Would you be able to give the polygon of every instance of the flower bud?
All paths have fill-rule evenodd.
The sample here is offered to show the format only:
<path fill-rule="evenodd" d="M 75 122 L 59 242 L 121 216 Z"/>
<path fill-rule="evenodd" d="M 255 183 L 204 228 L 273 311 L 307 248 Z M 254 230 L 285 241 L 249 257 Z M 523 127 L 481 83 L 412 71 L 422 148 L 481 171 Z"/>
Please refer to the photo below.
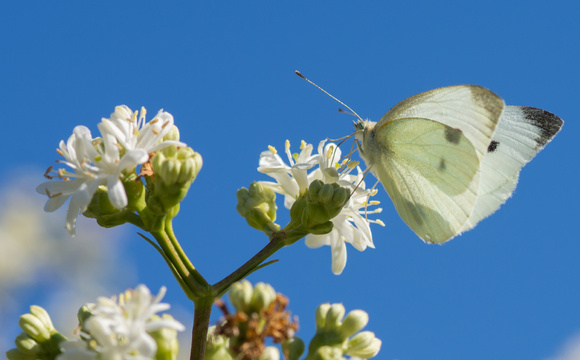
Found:
<path fill-rule="evenodd" d="M 19 321 L 19 325 L 25 333 L 38 342 L 44 342 L 50 339 L 50 331 L 51 329 L 46 327 L 40 319 L 31 314 L 25 314 L 20 317 Z"/>
<path fill-rule="evenodd" d="M 275 194 L 273 190 L 266 188 L 261 184 L 257 182 L 253 182 L 248 189 L 244 188 L 239 189 L 236 194 L 238 202 L 236 208 L 239 214 L 244 217 L 249 225 L 258 230 L 263 231 L 268 235 L 274 231 L 279 230 L 279 226 L 275 224 L 276 214 Z"/>
<path fill-rule="evenodd" d="M 151 160 L 151 166 L 154 176 L 148 179 L 150 191 L 146 200 L 147 206 L 157 213 L 165 214 L 181 202 L 186 195 L 191 184 L 194 180 L 201 169 L 203 161 L 201 155 L 189 147 L 179 148 L 176 146 L 167 146 L 156 153 Z"/>
<path fill-rule="evenodd" d="M 369 331 L 365 331 L 358 334 L 348 341 L 347 349 L 346 354 L 359 357 L 366 359 L 371 358 L 377 355 L 380 350 L 382 343 L 380 339 L 376 338 L 374 333 Z"/>
<path fill-rule="evenodd" d="M 15 338 L 15 343 L 17 350 L 24 354 L 38 354 L 41 350 L 41 346 L 33 339 L 26 333 L 23 332 Z"/>
<path fill-rule="evenodd" d="M 267 308 L 276 298 L 276 293 L 274 289 L 271 285 L 262 282 L 258 282 L 254 287 L 253 293 L 250 305 L 250 311 L 258 312 Z"/>
<path fill-rule="evenodd" d="M 315 315 L 316 324 L 316 328 L 322 328 L 325 326 L 326 320 L 326 316 L 331 306 L 330 303 L 324 303 L 320 305 L 317 307 Z"/>
<path fill-rule="evenodd" d="M 361 310 L 353 310 L 344 318 L 345 310 L 343 304 L 330 304 L 326 303 L 319 306 L 316 312 L 316 333 L 309 346 L 308 360 L 321 359 L 343 359 L 343 355 L 357 356 L 366 359 L 377 355 L 381 346 L 381 341 L 375 337 L 374 333 L 368 331 L 360 332 L 350 339 L 348 338 L 362 329 L 368 322 L 368 314 Z"/>
<path fill-rule="evenodd" d="M 298 360 L 303 353 L 305 349 L 305 345 L 303 341 L 296 336 L 282 343 L 282 350 L 286 360 Z"/>
<path fill-rule="evenodd" d="M 60 353 L 59 344 L 67 338 L 56 331 L 48 314 L 44 309 L 38 306 L 31 306 L 29 314 L 25 314 L 20 317 L 19 322 L 20 327 L 25 331 L 17 336 L 15 340 L 16 348 L 7 352 L 6 355 L 9 360 L 36 360 L 53 359 Z"/>
<path fill-rule="evenodd" d="M 38 358 L 36 354 L 26 354 L 21 352 L 17 349 L 11 349 L 5 353 L 8 360 L 37 360 Z"/>
<path fill-rule="evenodd" d="M 163 327 L 149 333 L 156 342 L 157 346 L 156 360 L 176 360 L 178 354 L 179 348 L 179 344 L 177 338 L 177 330 L 172 328 Z M 167 314 L 163 314 L 162 319 L 173 319 L 171 315 Z M 157 314 L 151 318 L 156 319 L 161 319 Z"/>
<path fill-rule="evenodd" d="M 345 313 L 345 307 L 341 304 L 332 304 L 326 315 L 325 329 L 328 330 L 338 329 L 340 326 Z"/>
<path fill-rule="evenodd" d="M 302 217 L 302 224 L 310 232 L 316 234 L 323 234 L 332 230 L 332 226 L 328 226 L 326 223 L 339 214 L 342 208 L 347 202 L 350 191 L 342 187 L 335 183 L 331 184 L 324 184 L 320 179 L 312 182 L 306 195 L 307 202 Z M 326 224 L 322 229 L 318 226 L 323 224 Z M 323 229 L 328 231 L 322 233 Z"/>
<path fill-rule="evenodd" d="M 280 359 L 280 355 L 278 349 L 275 347 L 270 346 L 265 348 L 262 354 L 258 359 L 259 360 L 278 360 Z"/>
<path fill-rule="evenodd" d="M 177 149 L 177 146 L 169 146 L 159 151 L 158 151 L 152 159 L 152 167 L 157 180 L 161 180 L 166 187 L 171 187 L 175 186 L 180 187 L 193 181 L 201 169 L 203 163 L 201 155 L 188 147 Z"/>
<path fill-rule="evenodd" d="M 353 310 L 348 313 L 341 325 L 340 331 L 343 338 L 347 338 L 351 336 L 364 328 L 367 324 L 369 320 L 369 316 L 365 311 L 361 310 Z"/>
<path fill-rule="evenodd" d="M 77 314 L 77 318 L 79 322 L 79 326 L 84 329 L 84 325 L 85 321 L 93 315 L 92 309 L 90 308 L 96 304 L 90 303 L 89 304 L 82 306 L 79 310 Z"/>
<path fill-rule="evenodd" d="M 95 192 L 87 209 L 83 214 L 86 217 L 96 219 L 98 224 L 103 227 L 108 228 L 118 226 L 126 223 L 129 215 L 133 213 L 133 211 L 127 208 L 120 210 L 114 207 L 109 200 L 107 189 L 100 188 Z M 123 184 L 128 185 L 125 189 L 132 189 L 137 191 L 142 194 L 143 187 L 142 183 L 130 181 L 132 182 Z M 128 194 L 137 195 L 132 192 L 126 190 Z"/>
<path fill-rule="evenodd" d="M 233 360 L 233 358 L 230 354 L 228 350 L 229 346 L 229 339 L 224 336 L 216 334 L 216 326 L 211 326 L 208 330 L 206 350 L 205 353 L 205 360 Z"/>
<path fill-rule="evenodd" d="M 238 312 L 242 312 L 249 313 L 250 305 L 253 295 L 253 289 L 251 283 L 247 280 L 243 280 L 232 285 L 229 295 L 230 300 Z"/>
<path fill-rule="evenodd" d="M 178 128 L 174 125 L 173 124 L 169 132 L 163 137 L 163 141 L 173 140 L 174 141 L 179 141 L 180 137 L 180 133 Z"/>

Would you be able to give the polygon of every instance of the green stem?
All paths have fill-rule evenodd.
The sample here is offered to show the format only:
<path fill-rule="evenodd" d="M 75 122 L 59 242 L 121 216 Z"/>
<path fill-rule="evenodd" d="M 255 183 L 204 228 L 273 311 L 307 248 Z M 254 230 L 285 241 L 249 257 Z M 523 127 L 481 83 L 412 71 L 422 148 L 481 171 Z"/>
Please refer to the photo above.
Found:
<path fill-rule="evenodd" d="M 192 340 L 190 356 L 190 360 L 204 360 L 206 347 L 210 316 L 213 303 L 216 297 L 212 296 L 208 296 L 204 298 L 200 298 L 195 302 L 194 321 L 192 332 Z"/>
<path fill-rule="evenodd" d="M 176 273 L 187 286 L 191 290 L 191 294 L 194 298 L 194 303 L 196 298 L 200 298 L 207 295 L 208 291 L 211 291 L 211 288 L 207 282 L 193 267 L 187 258 L 185 258 L 185 262 L 179 254 L 180 251 L 184 251 L 179 247 L 179 251 L 177 250 L 171 238 L 164 229 L 162 230 L 151 231 L 163 251 L 174 267 Z M 190 270 L 192 267 L 195 275 Z M 181 282 L 179 278 L 177 282 Z"/>
<path fill-rule="evenodd" d="M 272 234 L 269 243 L 261 250 L 258 253 L 232 273 L 217 283 L 212 286 L 217 298 L 219 298 L 228 291 L 229 287 L 234 283 L 241 280 L 253 271 L 270 256 L 293 240 L 292 232 L 280 231 Z"/>
<path fill-rule="evenodd" d="M 176 252 L 179 258 L 181 263 L 183 263 L 189 274 L 188 280 L 183 280 L 190 282 L 200 285 L 205 289 L 209 289 L 210 287 L 209 283 L 206 280 L 196 269 L 187 256 L 180 245 L 174 234 L 172 224 L 172 219 L 168 217 L 165 222 L 165 232 L 168 236 L 172 244 L 173 248 Z"/>

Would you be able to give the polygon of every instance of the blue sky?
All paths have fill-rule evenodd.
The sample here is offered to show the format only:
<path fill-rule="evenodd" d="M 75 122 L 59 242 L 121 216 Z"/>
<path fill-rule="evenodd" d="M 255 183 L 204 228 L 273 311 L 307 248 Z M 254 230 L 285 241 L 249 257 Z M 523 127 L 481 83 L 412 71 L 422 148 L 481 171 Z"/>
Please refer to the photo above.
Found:
<path fill-rule="evenodd" d="M 574 1 L 498 1 L 272 2 L 163 2 L 13 1 L 0 4 L 0 102 L 3 112 L 4 183 L 39 183 L 44 170 L 57 158 L 54 149 L 80 123 L 97 132 L 96 124 L 121 103 L 135 109 L 145 106 L 151 115 L 161 108 L 173 114 L 184 142 L 202 154 L 205 164 L 190 192 L 175 223 L 177 235 L 195 265 L 212 284 L 227 275 L 264 246 L 267 238 L 247 226 L 235 210 L 236 189 L 267 178 L 256 171 L 259 153 L 271 145 L 281 149 L 288 138 L 296 151 L 301 140 L 316 144 L 325 137 L 338 138 L 352 133 L 352 118 L 335 112 L 339 105 L 292 73 L 296 68 L 364 116 L 375 121 L 400 100 L 423 91 L 454 84 L 478 84 L 493 90 L 509 104 L 539 107 L 559 115 L 565 122 L 563 130 L 522 172 L 519 185 L 512 197 L 498 212 L 471 231 L 442 246 L 426 245 L 401 221 L 383 188 L 378 196 L 384 210 L 380 217 L 387 227 L 373 227 L 376 248 L 360 253 L 349 246 L 345 273 L 336 277 L 330 270 L 330 248 L 307 249 L 302 240 L 274 255 L 281 261 L 250 276 L 251 282 L 266 281 L 291 298 L 290 311 L 300 317 L 300 335 L 307 340 L 314 334 L 314 309 L 322 302 L 343 302 L 348 310 L 359 308 L 370 313 L 368 328 L 384 341 L 379 359 L 547 359 L 557 355 L 564 343 L 580 332 L 580 284 L 578 212 L 578 109 L 580 6 Z M 143 282 L 154 290 L 165 284 L 169 289 L 166 300 L 182 312 L 189 332 L 192 309 L 159 255 L 128 226 L 117 239 L 116 261 L 132 263 L 137 269 L 120 273 L 102 295 L 110 295 Z M 33 303 L 44 305 L 51 287 L 39 286 L 29 291 L 19 290 L 24 307 Z M 64 224 L 64 213 L 46 215 L 51 222 Z M 286 210 L 279 204 L 280 224 L 287 220 Z M 77 233 L 92 231 L 79 226 Z"/>

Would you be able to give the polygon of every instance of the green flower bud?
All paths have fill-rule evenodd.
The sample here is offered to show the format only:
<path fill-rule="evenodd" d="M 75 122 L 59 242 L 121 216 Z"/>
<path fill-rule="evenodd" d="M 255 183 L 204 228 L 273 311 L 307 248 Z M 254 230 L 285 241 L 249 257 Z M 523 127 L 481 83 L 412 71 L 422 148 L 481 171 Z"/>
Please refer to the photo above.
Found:
<path fill-rule="evenodd" d="M 343 304 L 330 304 L 326 303 L 319 306 L 316 312 L 316 325 L 317 331 L 309 346 L 309 353 L 305 360 L 326 359 L 342 359 L 343 355 L 357 356 L 365 359 L 377 355 L 381 346 L 381 341 L 375 337 L 374 333 L 368 331 L 360 332 L 350 339 L 348 338 L 362 329 L 368 322 L 368 314 L 361 310 L 353 310 L 344 318 L 345 310 Z"/>
<path fill-rule="evenodd" d="M 46 327 L 40 319 L 31 314 L 25 314 L 20 317 L 19 321 L 19 325 L 23 331 L 32 338 L 38 342 L 44 342 L 50 340 L 50 332 L 52 329 Z"/>
<path fill-rule="evenodd" d="M 126 208 L 120 210 L 115 208 L 109 200 L 107 188 L 103 186 L 99 187 L 93 196 L 86 211 L 82 214 L 87 217 L 96 219 L 99 225 L 108 228 L 117 226 L 126 223 L 131 215 L 134 211 L 133 209 L 137 208 L 142 201 L 144 193 L 144 187 L 142 181 L 124 180 L 123 184 L 128 198 L 128 204 Z"/>
<path fill-rule="evenodd" d="M 266 188 L 261 184 L 257 182 L 253 182 L 248 189 L 244 188 L 239 189 L 236 194 L 238 202 L 236 208 L 239 214 L 244 217 L 249 225 L 258 230 L 263 231 L 268 235 L 275 231 L 279 231 L 279 226 L 275 224 L 277 207 L 275 203 L 275 194 L 273 190 Z"/>
<path fill-rule="evenodd" d="M 26 354 L 21 352 L 17 349 L 11 349 L 5 353 L 8 360 L 37 360 L 38 356 L 35 354 Z"/>
<path fill-rule="evenodd" d="M 205 353 L 205 360 L 233 360 L 233 358 L 230 354 L 228 350 L 229 346 L 229 339 L 221 335 L 215 335 L 216 326 L 211 326 L 208 330 L 206 350 Z"/>
<path fill-rule="evenodd" d="M 253 295 L 253 289 L 251 283 L 247 280 L 243 280 L 232 285 L 229 295 L 230 300 L 238 312 L 250 313 L 250 305 Z"/>
<path fill-rule="evenodd" d="M 17 350 L 24 354 L 36 354 L 41 352 L 41 346 L 33 339 L 26 333 L 23 332 L 15 338 L 15 343 Z"/>
<path fill-rule="evenodd" d="M 335 183 L 331 184 L 324 184 L 321 180 L 316 180 L 311 183 L 306 197 L 307 201 L 306 206 L 302 215 L 302 225 L 311 232 L 317 234 L 321 234 L 326 233 L 332 230 L 332 226 L 327 224 L 331 219 L 338 215 L 343 207 L 346 203 L 350 194 L 350 190 L 342 187 Z M 324 228 L 327 232 L 321 232 Z M 323 225 L 322 229 L 318 226 Z"/>
<path fill-rule="evenodd" d="M 163 137 L 163 141 L 171 140 L 178 141 L 179 141 L 180 137 L 180 133 L 178 128 L 174 125 L 172 125 L 172 127 L 168 133 Z"/>
<path fill-rule="evenodd" d="M 44 309 L 38 306 L 31 306 L 29 314 L 25 314 L 20 317 L 19 322 L 20 327 L 25 331 L 17 336 L 15 340 L 16 348 L 7 352 L 6 355 L 9 360 L 52 360 L 60 353 L 59 344 L 66 339 L 63 335 L 56 331 L 48 314 Z"/>
<path fill-rule="evenodd" d="M 331 306 L 330 303 L 324 303 L 320 305 L 319 305 L 317 309 L 315 314 L 316 326 L 317 329 L 324 328 L 325 326 L 326 320 L 326 316 Z"/>
<path fill-rule="evenodd" d="M 349 312 L 342 323 L 341 327 L 340 332 L 343 338 L 347 338 L 351 336 L 364 328 L 367 324 L 369 320 L 369 316 L 365 311 L 361 310 L 354 310 Z"/>
<path fill-rule="evenodd" d="M 332 304 L 326 315 L 325 329 L 328 330 L 338 329 L 340 326 L 345 313 L 346 312 L 344 306 L 341 304 Z"/>
<path fill-rule="evenodd" d="M 170 328 L 161 328 L 150 333 L 150 334 L 157 343 L 157 351 L 155 359 L 158 360 L 176 360 L 178 354 L 179 348 L 179 344 L 177 338 L 177 330 Z M 163 314 L 163 318 L 174 319 L 171 315 L 167 314 Z M 159 316 L 155 315 L 152 319 L 159 319 Z"/>
<path fill-rule="evenodd" d="M 262 354 L 258 359 L 259 360 L 278 360 L 280 359 L 280 355 L 278 349 L 275 347 L 270 346 L 265 348 Z"/>
<path fill-rule="evenodd" d="M 171 187 L 175 186 L 180 187 L 193 181 L 201 169 L 203 163 L 201 155 L 189 147 L 176 149 L 178 148 L 174 146 L 170 146 L 158 151 L 152 159 L 152 167 L 157 181 L 161 181 L 167 187 Z"/>
<path fill-rule="evenodd" d="M 253 288 L 251 283 L 247 280 L 243 280 L 243 281 L 233 284 L 229 294 L 230 300 L 236 309 L 237 311 L 247 313 L 245 314 L 257 313 L 268 308 L 272 302 L 276 299 L 276 293 L 274 289 L 271 285 L 262 282 L 258 283 Z"/>
<path fill-rule="evenodd" d="M 50 331 L 54 330 L 54 327 L 50 317 L 46 310 L 39 306 L 33 305 L 31 306 L 30 307 L 30 314 L 34 316 L 39 320 L 40 320 L 44 327 L 50 330 Z"/>
<path fill-rule="evenodd" d="M 77 314 L 77 318 L 79 322 L 79 326 L 84 329 L 84 324 L 88 318 L 92 316 L 93 314 L 91 310 L 89 306 L 90 306 L 95 306 L 93 305 L 95 304 L 87 304 L 90 305 L 88 306 L 86 305 L 82 306 L 79 310 Z"/>
<path fill-rule="evenodd" d="M 282 350 L 286 360 L 298 360 L 303 353 L 305 349 L 305 345 L 303 341 L 296 336 L 282 343 Z"/>
<path fill-rule="evenodd" d="M 175 146 L 169 146 L 158 151 L 151 160 L 151 165 L 154 176 L 147 179 L 149 190 L 146 200 L 148 207 L 157 213 L 165 214 L 181 202 L 186 195 L 191 184 L 194 180 L 201 169 L 203 161 L 201 155 L 188 147 L 179 149 Z"/>
<path fill-rule="evenodd" d="M 258 282 L 254 287 L 253 293 L 250 305 L 250 311 L 257 312 L 261 310 L 265 310 L 276 298 L 276 293 L 274 289 L 271 285 L 262 282 Z"/>
<path fill-rule="evenodd" d="M 348 342 L 346 354 L 359 357 L 366 359 L 371 358 L 377 355 L 380 350 L 382 343 L 380 339 L 376 338 L 374 333 L 369 331 L 365 331 L 359 333 L 351 339 Z"/>

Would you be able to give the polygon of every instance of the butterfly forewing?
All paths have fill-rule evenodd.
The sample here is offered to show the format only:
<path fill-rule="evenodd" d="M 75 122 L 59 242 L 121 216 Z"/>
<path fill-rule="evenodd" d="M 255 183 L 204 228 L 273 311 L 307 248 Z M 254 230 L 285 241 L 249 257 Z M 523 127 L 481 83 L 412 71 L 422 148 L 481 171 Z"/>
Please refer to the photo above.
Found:
<path fill-rule="evenodd" d="M 492 91 L 476 85 L 459 85 L 436 89 L 415 95 L 397 104 L 382 117 L 377 126 L 399 119 L 412 118 L 423 118 L 433 120 L 462 131 L 463 135 L 473 144 L 478 157 L 481 161 L 486 152 L 504 106 L 503 100 Z"/>
<path fill-rule="evenodd" d="M 501 116 L 500 120 L 486 154 L 480 166 L 480 180 L 477 200 L 473 212 L 461 231 L 466 231 L 473 227 L 480 221 L 495 212 L 511 195 L 516 186 L 521 168 L 535 156 L 557 133 L 564 123 L 560 118 L 546 111 L 530 107 L 507 106 Z"/>

